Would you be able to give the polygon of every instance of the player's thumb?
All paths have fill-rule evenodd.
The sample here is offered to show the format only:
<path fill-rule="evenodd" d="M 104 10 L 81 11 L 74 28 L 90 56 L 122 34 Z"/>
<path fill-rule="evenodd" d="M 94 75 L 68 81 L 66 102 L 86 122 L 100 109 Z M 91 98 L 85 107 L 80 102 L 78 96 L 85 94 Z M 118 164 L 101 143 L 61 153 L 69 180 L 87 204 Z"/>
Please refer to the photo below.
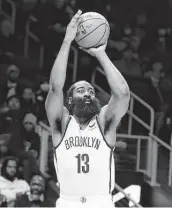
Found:
<path fill-rule="evenodd" d="M 81 47 L 78 48 L 87 53 L 90 53 L 88 49 L 85 49 Z"/>

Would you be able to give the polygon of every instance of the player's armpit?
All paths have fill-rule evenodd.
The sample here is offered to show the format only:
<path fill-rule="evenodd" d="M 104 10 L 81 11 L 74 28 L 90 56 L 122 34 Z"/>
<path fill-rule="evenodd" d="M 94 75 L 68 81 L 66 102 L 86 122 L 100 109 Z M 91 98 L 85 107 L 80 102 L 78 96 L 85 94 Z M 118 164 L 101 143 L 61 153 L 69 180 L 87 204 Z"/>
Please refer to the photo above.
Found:
<path fill-rule="evenodd" d="M 112 125 L 114 118 L 110 118 L 109 120 L 105 120 L 104 130 L 104 134 L 106 134 L 109 130 L 111 125 Z"/>
<path fill-rule="evenodd" d="M 59 92 L 57 93 L 55 92 L 51 89 L 48 94 L 46 99 L 45 106 L 46 111 L 49 122 L 51 126 L 54 126 L 56 122 L 57 119 L 60 119 L 61 121 L 63 110 L 62 111 L 63 107 L 63 92 Z"/>
<path fill-rule="evenodd" d="M 46 110 L 49 123 L 50 123 L 51 128 L 53 128 L 53 130 L 58 131 L 62 133 L 63 129 L 63 119 L 67 117 L 69 113 L 67 109 L 63 105 L 63 92 L 61 91 L 57 92 L 57 91 L 55 92 L 51 90 L 50 90 L 47 97 L 45 105 Z"/>
<path fill-rule="evenodd" d="M 104 109 L 100 110 L 103 112 L 101 116 L 103 117 L 104 123 L 104 132 L 105 134 L 108 133 L 109 130 L 115 133 L 116 135 L 116 129 L 120 122 L 122 118 L 126 113 L 128 109 L 130 97 L 129 95 L 124 96 L 120 97 L 117 97 L 113 95 L 112 96 L 108 104 L 102 108 Z"/>

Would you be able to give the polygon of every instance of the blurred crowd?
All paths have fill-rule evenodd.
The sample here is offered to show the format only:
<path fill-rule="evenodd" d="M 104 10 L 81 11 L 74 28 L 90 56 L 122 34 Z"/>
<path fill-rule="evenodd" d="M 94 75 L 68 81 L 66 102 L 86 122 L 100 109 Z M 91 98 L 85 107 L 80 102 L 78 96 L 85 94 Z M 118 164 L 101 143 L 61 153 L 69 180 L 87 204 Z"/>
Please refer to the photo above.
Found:
<path fill-rule="evenodd" d="M 56 201 L 52 200 L 53 190 L 51 182 L 57 180 L 55 173 L 53 162 L 52 144 L 50 139 L 49 146 L 49 160 L 46 174 L 41 173 L 39 169 L 40 149 L 41 138 L 39 133 L 38 122 L 41 121 L 48 125 L 47 117 L 45 113 L 44 104 L 49 88 L 48 81 L 53 62 L 57 54 L 63 39 L 68 22 L 79 8 L 84 12 L 91 11 L 98 12 L 104 15 L 109 22 L 111 30 L 110 36 L 107 47 L 107 52 L 113 62 L 127 80 L 131 90 L 148 103 L 155 110 L 155 125 L 154 134 L 170 145 L 172 128 L 171 122 L 172 116 L 171 112 L 172 100 L 170 95 L 172 88 L 172 72 L 171 74 L 172 60 L 172 0 L 151 0 L 147 1 L 139 0 L 86 0 L 14 0 L 16 8 L 15 28 L 14 32 L 11 20 L 7 18 L 2 11 L 11 12 L 7 0 L 1 0 L 0 25 L 0 164 L 1 168 L 0 185 L 0 206 L 13 206 L 22 207 L 41 206 L 43 207 L 54 206 Z M 23 56 L 23 51 L 26 32 L 26 26 L 31 16 L 34 21 L 30 28 L 44 47 L 44 60 L 43 65 L 40 70 L 33 57 L 29 59 Z M 92 74 L 96 67 L 100 67 L 96 61 L 91 57 L 83 52 L 79 51 L 78 70 L 77 79 L 91 80 Z M 136 114 L 144 120 L 149 122 L 150 118 L 148 113 L 143 110 L 141 106 L 135 105 Z M 141 127 L 134 123 L 133 128 L 133 133 L 141 135 L 144 131 Z M 99 93 L 98 96 L 102 105 L 107 104 L 108 98 Z M 65 87 L 65 91 L 72 82 L 70 73 L 68 73 Z M 36 44 L 31 44 L 31 53 L 35 54 L 36 48 Z M 119 131 L 125 133 L 125 117 L 124 124 L 120 126 Z M 125 149 L 126 145 L 121 142 L 118 146 Z M 104 87 L 108 92 L 108 88 L 105 83 Z"/>

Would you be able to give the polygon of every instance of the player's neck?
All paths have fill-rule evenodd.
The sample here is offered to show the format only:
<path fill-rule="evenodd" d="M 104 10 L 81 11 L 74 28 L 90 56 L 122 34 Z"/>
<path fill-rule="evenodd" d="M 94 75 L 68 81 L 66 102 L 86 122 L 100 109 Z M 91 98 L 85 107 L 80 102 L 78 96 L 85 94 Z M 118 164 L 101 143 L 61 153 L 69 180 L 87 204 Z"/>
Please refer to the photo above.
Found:
<path fill-rule="evenodd" d="M 77 122 L 78 123 L 82 125 L 87 125 L 91 118 L 89 117 L 78 117 L 75 115 L 73 115 Z"/>

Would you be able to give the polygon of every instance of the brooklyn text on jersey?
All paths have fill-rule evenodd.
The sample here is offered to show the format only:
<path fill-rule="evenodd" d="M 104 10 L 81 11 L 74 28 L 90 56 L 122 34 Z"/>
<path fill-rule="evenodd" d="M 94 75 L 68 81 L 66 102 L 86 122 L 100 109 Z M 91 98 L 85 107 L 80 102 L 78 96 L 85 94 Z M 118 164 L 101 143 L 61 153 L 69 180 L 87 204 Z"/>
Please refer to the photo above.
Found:
<path fill-rule="evenodd" d="M 69 138 L 65 140 L 65 145 L 67 150 L 73 147 L 89 147 L 94 148 L 98 150 L 101 142 L 98 138 L 94 137 L 80 136 L 77 136 L 73 137 L 69 137 Z"/>

